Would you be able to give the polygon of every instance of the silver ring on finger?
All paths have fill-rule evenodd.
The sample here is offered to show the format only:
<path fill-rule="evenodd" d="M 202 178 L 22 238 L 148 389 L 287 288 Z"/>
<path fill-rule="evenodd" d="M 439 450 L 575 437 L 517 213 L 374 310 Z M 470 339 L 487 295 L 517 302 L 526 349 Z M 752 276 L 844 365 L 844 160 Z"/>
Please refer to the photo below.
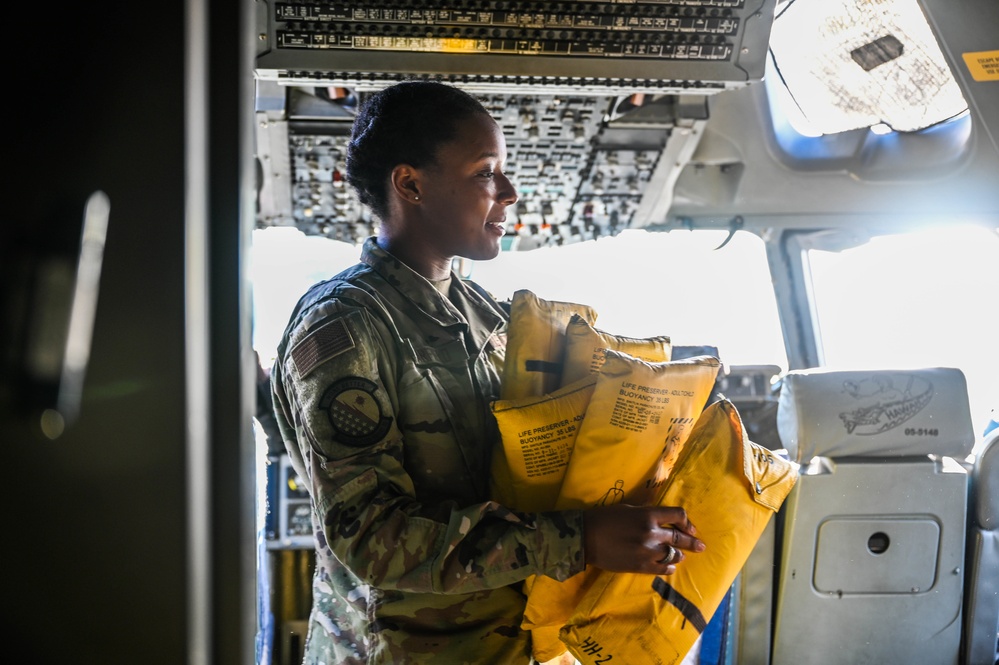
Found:
<path fill-rule="evenodd" d="M 663 558 L 657 561 L 657 563 L 664 564 L 670 564 L 676 555 L 676 549 L 672 545 L 666 544 L 665 547 L 665 554 Z"/>

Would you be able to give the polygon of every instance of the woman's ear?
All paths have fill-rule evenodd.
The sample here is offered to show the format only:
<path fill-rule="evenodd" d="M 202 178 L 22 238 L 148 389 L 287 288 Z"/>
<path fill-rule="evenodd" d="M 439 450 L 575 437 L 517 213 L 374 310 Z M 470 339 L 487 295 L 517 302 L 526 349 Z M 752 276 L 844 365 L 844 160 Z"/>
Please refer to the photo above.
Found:
<path fill-rule="evenodd" d="M 395 195 L 404 201 L 413 204 L 418 204 L 421 199 L 421 190 L 420 173 L 418 169 L 407 164 L 399 164 L 392 171 L 390 175 L 391 188 Z"/>

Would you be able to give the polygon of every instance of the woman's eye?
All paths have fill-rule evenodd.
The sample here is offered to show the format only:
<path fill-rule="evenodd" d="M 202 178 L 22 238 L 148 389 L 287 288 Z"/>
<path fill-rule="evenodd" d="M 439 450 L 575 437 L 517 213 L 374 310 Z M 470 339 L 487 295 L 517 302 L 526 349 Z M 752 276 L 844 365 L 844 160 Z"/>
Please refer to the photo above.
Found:
<path fill-rule="evenodd" d="M 495 176 L 495 172 L 490 170 L 489 171 L 485 171 L 480 173 L 480 175 L 487 178 L 491 178 Z"/>

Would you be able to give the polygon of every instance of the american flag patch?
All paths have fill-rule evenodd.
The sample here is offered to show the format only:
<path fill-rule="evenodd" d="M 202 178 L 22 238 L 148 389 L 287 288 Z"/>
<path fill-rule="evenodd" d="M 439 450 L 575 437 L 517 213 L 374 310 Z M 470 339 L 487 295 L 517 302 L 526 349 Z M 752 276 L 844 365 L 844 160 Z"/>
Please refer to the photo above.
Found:
<path fill-rule="evenodd" d="M 327 323 L 311 332 L 293 348 L 290 355 L 301 378 L 306 376 L 317 367 L 328 360 L 344 352 L 354 348 L 355 344 L 344 319 L 342 318 Z"/>

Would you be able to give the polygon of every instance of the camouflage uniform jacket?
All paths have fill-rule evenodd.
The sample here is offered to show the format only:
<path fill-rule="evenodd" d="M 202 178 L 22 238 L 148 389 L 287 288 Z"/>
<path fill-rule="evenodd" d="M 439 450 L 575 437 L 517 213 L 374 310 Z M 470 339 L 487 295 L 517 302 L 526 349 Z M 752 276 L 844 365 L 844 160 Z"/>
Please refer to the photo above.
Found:
<path fill-rule="evenodd" d="M 318 554 L 305 663 L 530 663 L 529 634 L 519 628 L 525 601 L 519 582 L 536 573 L 562 580 L 582 570 L 582 518 L 579 512 L 525 514 L 513 512 L 487 498 L 490 454 L 499 434 L 488 404 L 498 397 L 507 319 L 502 309 L 454 276 L 447 299 L 428 281 L 378 247 L 373 238 L 366 241 L 359 264 L 311 288 L 298 303 L 281 343 L 272 376 L 277 420 L 297 473 L 309 482 Z"/>

